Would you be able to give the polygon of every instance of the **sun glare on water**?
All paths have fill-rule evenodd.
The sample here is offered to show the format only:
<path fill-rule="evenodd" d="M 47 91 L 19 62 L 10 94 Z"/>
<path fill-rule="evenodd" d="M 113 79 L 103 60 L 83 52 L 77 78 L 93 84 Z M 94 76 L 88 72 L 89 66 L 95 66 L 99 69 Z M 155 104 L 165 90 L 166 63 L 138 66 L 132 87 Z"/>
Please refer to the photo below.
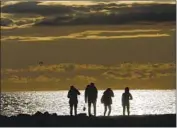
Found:
<path fill-rule="evenodd" d="M 25 92 L 3 93 L 2 96 L 2 115 L 16 115 L 20 113 L 30 114 L 34 114 L 38 111 L 42 112 L 57 113 L 57 115 L 69 115 L 69 105 L 67 95 L 67 91 L 57 91 L 55 92 Z M 149 90 L 131 90 L 131 93 L 134 99 L 130 101 L 130 115 L 139 115 L 160 114 L 171 114 L 175 113 L 175 95 L 174 90 L 159 90 L 155 91 Z M 111 116 L 117 116 L 122 115 L 123 111 L 121 102 L 121 98 L 123 91 L 124 90 L 113 90 L 115 95 L 113 99 L 112 109 Z M 81 94 L 78 98 L 79 102 L 78 103 L 78 113 L 87 113 L 88 111 L 88 107 L 86 103 L 85 105 L 84 98 L 84 91 L 79 91 L 81 92 Z M 104 110 L 104 106 L 101 102 L 100 100 L 104 90 L 100 90 L 98 94 L 97 105 L 97 116 L 103 116 Z M 83 109 L 84 105 L 86 108 L 85 112 Z M 93 108 L 91 110 L 93 113 Z"/>

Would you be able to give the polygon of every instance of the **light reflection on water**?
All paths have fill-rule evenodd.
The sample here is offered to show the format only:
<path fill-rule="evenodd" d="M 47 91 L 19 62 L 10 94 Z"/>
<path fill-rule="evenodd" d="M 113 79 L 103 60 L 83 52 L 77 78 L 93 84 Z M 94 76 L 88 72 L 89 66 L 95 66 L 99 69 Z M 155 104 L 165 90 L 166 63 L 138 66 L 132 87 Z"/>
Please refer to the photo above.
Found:
<path fill-rule="evenodd" d="M 12 115 L 16 115 L 21 113 L 26 114 L 33 114 L 37 112 L 38 111 L 44 112 L 48 111 L 50 113 L 56 113 L 59 115 L 69 115 L 69 108 L 67 95 L 67 91 L 49 91 L 47 92 L 6 92 L 2 93 L 1 104 L 1 114 L 4 115 L 10 116 Z M 131 90 L 131 93 L 133 97 L 133 99 L 130 103 L 130 114 L 133 115 L 156 114 L 172 114 L 176 113 L 175 108 L 175 90 Z M 115 97 L 113 98 L 112 111 L 111 115 L 122 115 L 121 96 L 123 92 L 123 90 L 114 90 Z M 98 94 L 97 107 L 97 115 L 103 115 L 104 109 L 104 107 L 102 103 L 101 105 L 100 99 L 102 95 L 103 91 L 101 89 Z M 78 113 L 83 113 L 84 99 L 84 91 L 79 91 L 82 93 L 79 97 L 78 109 Z"/>

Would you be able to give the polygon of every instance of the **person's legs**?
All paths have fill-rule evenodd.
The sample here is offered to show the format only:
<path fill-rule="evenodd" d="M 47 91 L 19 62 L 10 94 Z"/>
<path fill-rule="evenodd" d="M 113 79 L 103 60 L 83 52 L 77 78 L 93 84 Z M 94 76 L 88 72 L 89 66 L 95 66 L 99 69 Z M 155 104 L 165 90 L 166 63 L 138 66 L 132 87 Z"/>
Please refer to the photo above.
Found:
<path fill-rule="evenodd" d="M 125 105 L 123 105 L 123 115 L 125 115 Z"/>
<path fill-rule="evenodd" d="M 110 116 L 111 110 L 111 105 L 108 105 L 109 113 L 108 111 L 108 116 Z"/>
<path fill-rule="evenodd" d="M 74 104 L 74 105 L 75 117 L 77 114 L 77 104 Z"/>
<path fill-rule="evenodd" d="M 130 109 L 129 103 L 127 106 L 127 111 L 129 117 L 130 112 L 129 107 Z"/>
<path fill-rule="evenodd" d="M 105 103 L 104 105 L 104 117 L 106 115 L 107 109 L 107 105 Z"/>
<path fill-rule="evenodd" d="M 96 116 L 96 101 L 93 102 L 94 112 L 94 116 Z"/>
<path fill-rule="evenodd" d="M 88 105 L 88 113 L 90 117 L 91 115 L 91 102 L 89 100 Z"/>
<path fill-rule="evenodd" d="M 72 117 L 73 113 L 72 115 L 73 109 L 73 104 L 70 103 L 70 114 Z"/>

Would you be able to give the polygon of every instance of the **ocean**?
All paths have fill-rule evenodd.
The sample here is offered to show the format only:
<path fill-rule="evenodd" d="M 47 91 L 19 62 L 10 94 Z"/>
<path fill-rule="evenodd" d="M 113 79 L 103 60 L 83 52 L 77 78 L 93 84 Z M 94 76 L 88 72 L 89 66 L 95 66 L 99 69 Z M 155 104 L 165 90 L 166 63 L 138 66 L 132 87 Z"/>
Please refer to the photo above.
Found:
<path fill-rule="evenodd" d="M 12 116 L 12 115 L 25 114 L 30 114 L 30 115 L 34 114 L 38 111 L 43 112 L 55 113 L 58 115 L 69 115 L 69 105 L 68 101 L 67 94 L 68 91 L 31 91 L 29 92 L 2 92 L 1 95 L 1 115 Z M 175 108 L 175 90 L 132 90 L 130 91 L 134 99 L 130 101 L 130 115 L 141 115 L 162 114 L 174 114 L 176 113 Z M 113 90 L 114 94 L 112 108 L 111 116 L 115 116 L 122 115 L 121 97 L 124 90 Z M 79 99 L 78 108 L 78 113 L 87 113 L 88 107 L 87 109 L 87 104 L 84 103 L 84 92 L 85 91 L 81 90 L 81 95 L 77 98 Z M 100 100 L 103 93 L 103 90 L 99 90 L 98 94 L 97 105 L 97 115 L 99 116 L 103 115 L 104 111 L 104 107 Z M 84 106 L 86 106 L 86 111 L 82 111 Z"/>

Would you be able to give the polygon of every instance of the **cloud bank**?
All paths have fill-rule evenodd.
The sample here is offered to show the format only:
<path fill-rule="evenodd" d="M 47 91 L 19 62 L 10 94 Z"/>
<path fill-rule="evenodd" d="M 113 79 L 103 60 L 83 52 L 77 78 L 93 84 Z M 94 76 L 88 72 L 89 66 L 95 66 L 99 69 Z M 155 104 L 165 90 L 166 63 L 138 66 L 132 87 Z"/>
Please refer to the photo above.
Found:
<path fill-rule="evenodd" d="M 29 42 L 27 41 L 33 42 L 48 41 L 52 41 L 62 39 L 72 39 L 85 40 L 92 39 L 96 40 L 107 39 L 123 39 L 146 38 L 153 38 L 164 37 L 168 37 L 171 35 L 167 33 L 163 33 L 162 30 L 150 29 L 135 29 L 133 30 L 120 30 L 116 31 L 106 30 L 89 30 L 81 32 L 76 33 L 72 33 L 68 35 L 60 36 L 45 36 L 40 37 L 28 36 L 3 36 L 1 37 L 1 41 L 14 40 L 16 40 L 24 42 Z"/>
<path fill-rule="evenodd" d="M 136 88 L 140 89 L 148 88 L 175 89 L 175 84 L 176 72 L 175 74 L 176 67 L 175 63 L 152 63 L 146 64 L 130 63 L 126 63 L 126 62 L 118 65 L 109 65 L 111 66 L 103 65 L 85 64 L 63 63 L 56 65 L 31 66 L 26 68 L 20 69 L 3 69 L 1 81 L 3 90 L 31 90 L 45 90 L 45 89 L 49 90 L 68 89 L 70 85 L 75 85 L 81 89 L 84 89 L 87 84 L 94 81 L 99 89 L 104 89 L 108 87 L 119 89 L 117 88 L 123 88 L 128 85 L 132 88 Z"/>
<path fill-rule="evenodd" d="M 22 69 L 4 69 L 3 72 L 3 78 L 11 78 L 16 79 L 20 77 L 24 78 L 25 77 L 42 80 L 45 78 L 50 78 L 62 75 L 69 75 L 63 78 L 68 80 L 75 79 L 76 81 L 83 78 L 83 79 L 94 79 L 94 81 L 100 76 L 104 78 L 117 79 L 150 79 L 154 77 L 165 76 L 171 75 L 175 75 L 175 71 L 176 65 L 173 63 L 164 63 L 150 64 L 152 63 L 146 64 L 128 63 L 124 63 L 117 65 L 108 66 L 104 65 L 84 64 L 64 63 L 56 65 L 32 66 Z M 90 75 L 89 71 L 90 72 L 92 73 Z"/>
<path fill-rule="evenodd" d="M 1 20 L 1 26 L 11 26 L 15 25 L 18 26 L 29 24 L 32 26 L 37 25 L 35 26 L 40 26 L 53 25 L 51 26 L 60 25 L 92 25 L 97 24 L 95 25 L 114 24 L 127 24 L 139 22 L 158 22 L 156 23 L 163 22 L 171 22 L 176 20 L 176 8 L 175 4 L 160 3 L 148 3 L 144 4 L 136 3 L 113 3 L 115 2 L 109 3 L 103 3 L 105 2 L 100 3 L 98 2 L 93 4 L 77 5 L 67 4 L 63 4 L 56 2 L 37 2 L 31 1 L 33 2 L 15 2 L 7 3 L 1 6 L 2 14 L 11 14 L 14 16 L 5 15 Z"/>

